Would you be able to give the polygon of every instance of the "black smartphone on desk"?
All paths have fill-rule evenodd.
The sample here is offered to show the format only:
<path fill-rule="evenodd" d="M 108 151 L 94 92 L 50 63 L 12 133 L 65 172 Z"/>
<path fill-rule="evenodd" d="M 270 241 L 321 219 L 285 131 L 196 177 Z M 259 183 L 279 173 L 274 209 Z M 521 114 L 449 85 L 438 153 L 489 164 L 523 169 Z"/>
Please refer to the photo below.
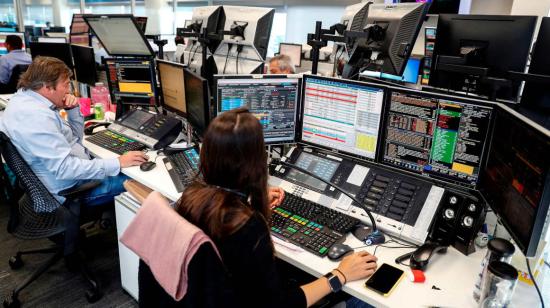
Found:
<path fill-rule="evenodd" d="M 401 269 L 397 268 L 386 263 L 383 263 L 370 278 L 366 281 L 365 286 L 370 289 L 375 291 L 386 297 L 390 294 L 397 285 L 402 278 L 404 273 Z"/>

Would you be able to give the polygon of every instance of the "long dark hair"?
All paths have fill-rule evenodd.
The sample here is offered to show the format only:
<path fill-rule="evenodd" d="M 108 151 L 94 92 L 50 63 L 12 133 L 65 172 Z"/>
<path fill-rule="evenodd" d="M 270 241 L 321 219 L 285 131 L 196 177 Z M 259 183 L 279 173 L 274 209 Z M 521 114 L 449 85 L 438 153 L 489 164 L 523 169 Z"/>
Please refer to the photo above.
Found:
<path fill-rule="evenodd" d="M 196 182 L 187 188 L 178 202 L 176 209 L 178 213 L 202 229 L 213 239 L 220 239 L 235 232 L 246 223 L 255 212 L 261 214 L 267 221 L 269 214 L 267 195 L 267 157 L 264 144 L 262 128 L 258 120 L 244 108 L 239 108 L 222 114 L 213 120 L 205 133 L 200 154 L 200 171 L 204 182 Z"/>

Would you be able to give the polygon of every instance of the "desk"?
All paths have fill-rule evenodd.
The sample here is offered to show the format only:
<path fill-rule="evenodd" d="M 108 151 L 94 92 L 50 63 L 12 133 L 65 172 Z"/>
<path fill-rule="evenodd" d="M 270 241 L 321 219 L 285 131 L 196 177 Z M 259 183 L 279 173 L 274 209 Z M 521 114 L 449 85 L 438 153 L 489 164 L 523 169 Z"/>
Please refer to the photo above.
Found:
<path fill-rule="evenodd" d="M 481 250 L 467 257 L 451 247 L 445 255 L 435 256 L 426 273 L 426 282 L 418 284 L 403 279 L 393 293 L 386 298 L 364 287 L 364 280 L 349 283 L 344 286 L 344 291 L 360 299 L 378 307 L 417 307 L 434 306 L 457 307 L 477 307 L 472 295 L 474 283 L 480 268 L 480 263 L 486 251 Z M 292 245 L 286 243 L 275 245 L 277 257 L 317 277 L 321 276 L 336 267 L 338 263 L 331 261 L 327 258 L 321 258 Z M 156 152 L 149 152 L 150 160 L 157 160 L 157 165 L 152 171 L 142 172 L 138 167 L 124 168 L 122 172 L 143 184 L 161 193 L 171 200 L 177 200 L 180 195 L 176 190 L 160 158 L 156 159 Z M 380 264 L 384 262 L 395 265 L 394 261 L 396 257 L 409 251 L 412 249 L 392 249 L 379 247 L 376 252 Z M 117 155 L 98 146 L 84 141 L 84 145 L 88 148 L 93 155 L 104 158 L 117 157 Z M 350 234 L 344 242 L 352 247 L 359 247 L 364 245 Z M 362 248 L 373 254 L 374 247 Z M 407 272 L 408 268 L 400 265 L 396 265 Z M 431 289 L 434 285 L 441 290 Z M 135 212 L 135 208 L 127 208 Z M 124 266 L 122 260 L 120 266 Z"/>

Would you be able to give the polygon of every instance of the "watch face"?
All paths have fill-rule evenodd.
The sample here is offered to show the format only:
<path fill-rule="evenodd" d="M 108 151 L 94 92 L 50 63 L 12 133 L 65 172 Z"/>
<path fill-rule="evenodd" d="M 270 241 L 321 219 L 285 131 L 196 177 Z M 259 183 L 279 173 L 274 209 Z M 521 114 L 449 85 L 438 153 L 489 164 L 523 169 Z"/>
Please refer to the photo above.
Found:
<path fill-rule="evenodd" d="M 332 291 L 333 292 L 337 292 L 341 290 L 342 286 L 342 285 L 338 277 L 338 276 L 333 275 L 332 273 L 329 273 L 324 276 L 328 278 L 328 280 L 329 284 Z"/>

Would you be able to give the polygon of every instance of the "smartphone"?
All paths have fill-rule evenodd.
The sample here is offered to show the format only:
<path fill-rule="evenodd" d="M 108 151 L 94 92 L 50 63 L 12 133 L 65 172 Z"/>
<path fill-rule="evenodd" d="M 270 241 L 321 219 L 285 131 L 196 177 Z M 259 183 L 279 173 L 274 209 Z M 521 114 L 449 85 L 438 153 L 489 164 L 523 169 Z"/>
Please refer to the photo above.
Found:
<path fill-rule="evenodd" d="M 393 290 L 398 283 L 402 278 L 404 273 L 403 270 L 397 268 L 386 263 L 383 263 L 370 278 L 366 281 L 365 286 L 370 289 L 371 289 L 384 296 L 388 296 Z"/>

